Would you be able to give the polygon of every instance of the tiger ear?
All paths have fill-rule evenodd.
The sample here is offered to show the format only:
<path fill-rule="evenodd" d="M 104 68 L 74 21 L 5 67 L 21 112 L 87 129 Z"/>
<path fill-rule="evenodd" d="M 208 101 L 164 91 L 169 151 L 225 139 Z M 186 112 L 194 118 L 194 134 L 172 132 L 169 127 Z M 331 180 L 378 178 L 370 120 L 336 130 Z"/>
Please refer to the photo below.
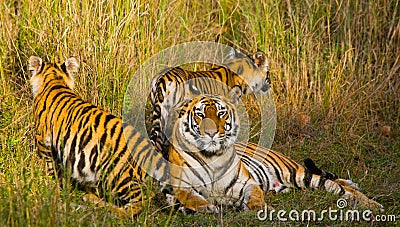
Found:
<path fill-rule="evenodd" d="M 260 51 L 259 51 L 255 53 L 254 53 L 252 57 L 253 60 L 257 67 L 263 71 L 264 73 L 268 72 L 268 61 L 264 52 Z"/>
<path fill-rule="evenodd" d="M 195 86 L 193 82 L 197 79 L 192 79 L 188 81 L 188 87 L 190 92 L 195 95 L 199 95 L 200 94 L 200 90 L 198 89 L 196 85 Z"/>
<path fill-rule="evenodd" d="M 72 58 L 68 58 L 64 63 L 66 71 L 69 75 L 73 76 L 74 74 L 74 73 L 78 72 L 79 65 L 77 61 L 74 57 L 70 57 Z"/>
<path fill-rule="evenodd" d="M 242 91 L 239 86 L 234 86 L 229 92 L 227 96 L 227 99 L 230 103 L 235 104 L 237 103 L 243 94 Z"/>
<path fill-rule="evenodd" d="M 227 54 L 224 59 L 224 63 L 225 62 L 233 60 L 240 58 L 242 58 L 246 57 L 243 53 L 233 48 L 231 48 Z"/>
<path fill-rule="evenodd" d="M 43 62 L 44 61 L 40 58 L 36 56 L 31 56 L 29 59 L 28 71 L 29 70 L 30 70 L 32 75 L 30 76 L 33 77 L 40 71 L 40 70 L 42 66 Z"/>

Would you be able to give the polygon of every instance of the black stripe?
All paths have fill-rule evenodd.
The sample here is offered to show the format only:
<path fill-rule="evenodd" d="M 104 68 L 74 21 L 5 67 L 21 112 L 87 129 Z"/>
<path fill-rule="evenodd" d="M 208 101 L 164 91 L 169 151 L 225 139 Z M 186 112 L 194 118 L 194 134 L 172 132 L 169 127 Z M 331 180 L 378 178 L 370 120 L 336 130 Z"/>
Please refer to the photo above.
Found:
<path fill-rule="evenodd" d="M 312 178 L 312 173 L 307 169 L 305 169 L 305 175 L 303 181 L 306 188 L 309 188 L 310 186 L 310 185 Z"/>
<path fill-rule="evenodd" d="M 57 140 L 57 145 L 58 149 L 61 149 L 60 144 L 61 146 L 60 141 L 61 134 L 65 129 L 64 124 L 65 124 L 72 114 L 68 114 L 67 118 L 65 118 L 61 121 L 57 135 L 56 142 Z M 69 112 L 68 109 L 71 108 L 71 102 L 66 102 L 60 107 L 61 111 L 64 111 L 68 113 Z M 67 109 L 68 110 L 65 110 L 65 106 L 68 104 L 69 105 Z"/>
<path fill-rule="evenodd" d="M 84 149 L 92 138 L 92 131 L 90 127 L 86 127 L 88 128 L 85 128 L 82 134 L 81 135 L 81 136 L 83 139 L 80 144 L 81 149 Z"/>
<path fill-rule="evenodd" d="M 149 143 L 148 143 L 143 147 L 142 147 L 140 151 L 138 150 L 135 151 L 135 157 L 140 154 L 144 155 L 145 156 L 141 159 L 142 165 L 140 165 L 144 168 L 147 168 L 152 166 L 143 166 L 148 160 L 149 159 L 153 158 L 153 154 L 152 150 L 151 150 L 153 146 Z M 135 161 L 138 162 L 139 160 L 139 159 Z M 148 163 L 151 164 L 153 163 Z"/>
<path fill-rule="evenodd" d="M 59 85 L 53 86 L 55 85 L 51 86 L 46 85 L 49 87 L 46 87 L 44 91 L 41 94 L 39 100 L 39 96 L 37 96 L 38 100 L 37 98 L 38 102 L 40 99 L 44 104 L 42 108 L 39 112 L 38 114 L 39 118 L 41 118 L 44 112 L 49 110 L 48 104 L 50 107 L 53 103 L 55 98 L 53 95 L 50 99 L 50 97 L 53 93 L 51 92 L 55 90 L 53 88 L 55 87 L 59 89 L 60 87 L 63 88 L 67 88 L 64 86 Z M 61 92 L 56 93 L 57 96 L 61 94 L 63 92 L 59 91 Z"/>
<path fill-rule="evenodd" d="M 245 199 L 243 194 L 245 187 L 246 186 L 243 186 L 240 191 L 239 193 L 239 197 L 237 198 L 241 198 L 240 201 L 241 206 L 242 205 L 244 201 L 244 199 Z M 246 185 L 248 180 L 247 181 L 242 185 Z"/>
<path fill-rule="evenodd" d="M 65 61 L 62 65 L 61 63 L 61 67 L 60 65 L 62 71 L 64 71 L 67 75 L 68 73 L 68 72 L 66 68 Z"/>
<path fill-rule="evenodd" d="M 75 159 L 76 151 L 76 144 L 77 136 L 75 133 L 74 136 L 72 140 L 70 150 L 65 152 L 69 152 L 69 156 L 67 161 L 67 168 L 73 169 L 72 166 L 73 168 L 76 158 Z M 68 166 L 69 163 L 70 166 Z"/>
<path fill-rule="evenodd" d="M 82 119 L 80 119 L 78 127 L 78 130 L 81 130 L 83 127 L 84 129 L 90 119 L 90 116 L 86 116 Z M 78 119 L 81 115 L 75 114 L 75 115 Z M 76 118 L 75 120 L 77 120 Z"/>
<path fill-rule="evenodd" d="M 321 188 L 325 186 L 326 179 L 322 177 L 320 177 L 320 181 L 319 182 L 318 187 Z"/>
<path fill-rule="evenodd" d="M 89 155 L 90 159 L 90 170 L 93 172 L 97 172 L 99 167 L 101 164 L 96 168 L 97 159 L 98 155 L 98 148 L 97 143 L 92 149 L 90 152 L 90 157 Z"/>
<path fill-rule="evenodd" d="M 103 163 L 103 165 L 105 168 L 104 170 L 106 175 L 109 175 L 119 164 L 120 158 L 124 156 L 127 151 L 127 149 L 126 144 L 119 153 L 120 154 L 112 153 L 114 154 L 110 154 L 110 156 L 107 160 L 107 161 Z M 108 134 L 104 133 L 101 138 L 100 142 L 100 146 L 103 147 L 106 139 L 107 135 Z M 119 139 L 122 135 L 122 129 L 121 132 L 118 138 L 117 138 L 119 142 Z M 117 149 L 113 149 L 115 153 L 117 151 L 118 151 Z M 113 162 L 111 164 L 111 160 L 114 158 Z"/>
<path fill-rule="evenodd" d="M 125 185 L 125 188 L 121 191 L 121 195 L 126 195 L 128 191 L 128 190 L 132 190 L 134 188 L 128 187 L 131 186 L 134 179 L 133 175 L 129 175 L 129 176 L 124 178 L 120 183 L 115 185 L 115 188 L 119 189 L 124 187 Z M 131 167 L 129 172 L 132 172 L 133 169 Z M 121 173 L 125 172 L 126 171 L 125 168 L 123 172 L 122 170 Z"/>
<path fill-rule="evenodd" d="M 189 163 L 185 161 L 184 163 L 190 170 L 203 184 L 204 187 L 207 184 L 201 174 L 194 169 L 196 168 L 192 168 L 192 167 Z"/>
<path fill-rule="evenodd" d="M 234 186 L 237 181 L 239 177 L 239 173 L 241 169 L 241 165 L 239 165 L 239 168 L 235 175 L 232 179 L 231 181 L 225 189 L 224 192 L 225 196 L 226 195 L 230 189 Z"/>
<path fill-rule="evenodd" d="M 98 128 L 100 123 L 100 119 L 102 115 L 102 113 L 100 112 L 98 113 L 97 113 L 96 117 L 95 115 L 94 123 L 93 127 L 97 129 Z"/>
<path fill-rule="evenodd" d="M 78 172 L 80 177 L 84 177 L 87 175 L 83 173 L 83 169 L 85 166 L 85 153 L 82 148 L 77 152 L 80 152 L 80 157 L 77 168 Z"/>
<path fill-rule="evenodd" d="M 251 169 L 253 174 L 255 174 L 258 179 L 259 179 L 258 181 L 260 185 L 263 189 L 265 191 L 269 190 L 269 179 L 267 173 L 265 172 L 263 167 L 261 163 L 259 166 L 256 162 L 254 162 L 252 158 L 242 155 L 240 155 L 241 157 L 242 162 Z M 262 182 L 265 178 L 266 182 Z M 264 175 L 264 179 L 263 177 Z"/>
<path fill-rule="evenodd" d="M 123 135 L 124 131 L 123 128 L 120 128 L 120 129 L 117 136 L 115 132 L 117 126 L 117 122 L 116 124 L 114 124 L 111 130 L 111 132 L 110 134 L 112 138 L 114 138 L 116 139 L 112 139 L 115 140 L 114 149 L 115 153 L 116 152 L 120 149 L 121 143 L 121 137 L 125 136 Z M 122 145 L 125 150 L 126 148 L 127 142 L 125 141 L 124 140 Z M 116 135 L 116 138 L 115 137 Z"/>
<path fill-rule="evenodd" d="M 79 111 L 83 108 L 79 108 L 79 106 L 83 105 L 84 103 L 85 102 L 79 99 L 77 99 L 65 110 L 64 111 L 69 113 L 65 121 L 66 125 L 65 128 L 70 127 L 72 123 L 72 122 L 70 121 L 75 120 L 81 116 Z M 78 107 L 78 112 L 76 112 L 77 110 Z"/>
<path fill-rule="evenodd" d="M 115 133 L 117 125 L 117 123 L 114 123 L 112 127 L 111 128 L 110 133 L 111 137 L 113 137 Z M 122 131 L 121 129 L 120 131 Z"/>

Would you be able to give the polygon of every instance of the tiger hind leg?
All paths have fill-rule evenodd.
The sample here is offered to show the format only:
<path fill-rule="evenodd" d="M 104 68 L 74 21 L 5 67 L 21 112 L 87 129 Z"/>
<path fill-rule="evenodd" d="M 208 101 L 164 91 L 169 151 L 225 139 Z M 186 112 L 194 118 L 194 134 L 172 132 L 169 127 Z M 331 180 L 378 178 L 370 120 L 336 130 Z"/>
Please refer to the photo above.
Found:
<path fill-rule="evenodd" d="M 374 211 L 382 212 L 384 211 L 384 207 L 380 204 L 374 200 L 370 199 L 364 194 L 358 190 L 358 187 L 355 187 L 353 181 L 349 181 L 351 182 L 350 184 L 348 180 L 340 179 L 338 179 L 334 180 L 325 180 L 325 182 L 319 182 L 324 184 L 319 186 L 321 187 L 327 191 L 332 193 L 341 195 L 344 199 L 348 200 L 362 207 L 370 209 Z"/>
<path fill-rule="evenodd" d="M 307 171 L 312 174 L 318 175 L 325 179 L 332 180 L 343 186 L 351 187 L 352 188 L 356 190 L 360 190 L 357 183 L 354 182 L 350 180 L 340 179 L 336 174 L 329 172 L 323 170 L 316 166 L 313 160 L 309 158 L 307 158 L 303 160 L 306 171 Z"/>

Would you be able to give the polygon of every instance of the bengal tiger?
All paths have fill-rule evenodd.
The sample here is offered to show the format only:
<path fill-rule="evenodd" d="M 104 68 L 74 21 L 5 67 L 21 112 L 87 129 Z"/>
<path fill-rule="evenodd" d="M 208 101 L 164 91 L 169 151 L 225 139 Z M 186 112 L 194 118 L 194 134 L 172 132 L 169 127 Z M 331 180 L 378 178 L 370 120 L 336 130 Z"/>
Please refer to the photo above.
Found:
<path fill-rule="evenodd" d="M 258 184 L 249 172 L 234 150 L 234 146 L 239 128 L 236 111 L 231 104 L 211 95 L 202 95 L 192 101 L 185 104 L 180 112 L 173 131 L 171 143 L 169 150 L 170 172 L 170 180 L 175 198 L 186 208 L 194 211 L 218 213 L 218 208 L 210 200 L 223 204 L 233 204 L 245 210 L 254 210 L 263 208 L 265 204 L 264 199 L 264 193 Z"/>
<path fill-rule="evenodd" d="M 311 159 L 304 159 L 305 167 L 302 166 L 280 153 L 272 150 L 259 147 L 255 144 L 235 142 L 239 129 L 239 119 L 237 118 L 235 106 L 228 102 L 235 102 L 231 95 L 229 99 L 213 95 L 202 95 L 190 101 L 186 101 L 181 110 L 172 135 L 172 143 L 169 150 L 170 170 L 174 196 L 184 208 L 195 211 L 208 211 L 219 212 L 214 203 L 220 204 L 235 204 L 242 208 L 254 209 L 264 204 L 264 194 L 270 191 L 281 192 L 287 192 L 290 188 L 307 189 L 320 189 L 340 195 L 347 199 L 351 199 L 366 207 L 382 211 L 383 206 L 369 198 L 359 191 L 357 185 L 350 180 L 340 179 L 334 174 L 323 171 L 317 167 Z M 217 196 L 217 200 L 212 198 Z"/>
<path fill-rule="evenodd" d="M 151 100 L 151 120 L 150 139 L 157 150 L 162 153 L 164 157 L 168 159 L 168 152 L 170 132 L 173 124 L 168 125 L 168 119 L 171 119 L 172 111 L 177 104 L 183 101 L 187 97 L 198 95 L 202 93 L 226 95 L 229 90 L 234 87 L 240 88 L 241 94 L 246 95 L 252 100 L 256 100 L 254 93 L 266 93 L 270 88 L 270 81 L 267 58 L 264 53 L 260 51 L 255 53 L 249 58 L 237 51 L 233 50 L 228 56 L 224 64 L 213 68 L 207 71 L 192 71 L 186 70 L 180 67 L 168 68 L 160 73 L 157 77 L 154 78 L 151 84 L 152 89 L 150 94 Z M 250 104 L 246 104 L 245 100 L 243 100 L 249 113 Z M 260 114 L 258 109 L 257 116 L 249 117 L 256 119 Z"/>
<path fill-rule="evenodd" d="M 243 143 L 239 142 L 235 144 L 235 149 L 251 174 L 261 186 L 264 192 L 273 191 L 277 193 L 284 192 L 288 192 L 291 188 L 304 189 L 308 188 L 313 189 L 320 189 L 337 194 L 348 200 L 355 202 L 365 208 L 370 208 L 376 211 L 383 211 L 383 206 L 375 201 L 370 199 L 359 190 L 358 185 L 350 180 L 338 178 L 336 174 L 324 171 L 318 168 L 313 161 L 309 158 L 304 159 L 304 167 L 283 154 L 276 151 L 260 147 L 253 143 Z"/>
<path fill-rule="evenodd" d="M 45 159 L 48 172 L 61 178 L 67 175 L 72 183 L 76 183 L 79 187 L 100 198 L 110 197 L 119 214 L 138 215 L 142 209 L 142 203 L 146 199 L 143 192 L 148 175 L 142 167 L 151 169 L 150 175 L 154 175 L 159 179 L 167 181 L 164 168 L 169 167 L 160 154 L 154 150 L 150 142 L 131 126 L 123 123 L 121 119 L 81 99 L 74 91 L 74 73 L 77 72 L 79 66 L 75 58 L 70 58 L 61 64 L 45 62 L 39 57 L 31 56 L 29 60 L 29 69 L 32 73 L 31 82 L 34 99 L 33 109 L 36 129 L 36 138 L 39 156 Z"/>

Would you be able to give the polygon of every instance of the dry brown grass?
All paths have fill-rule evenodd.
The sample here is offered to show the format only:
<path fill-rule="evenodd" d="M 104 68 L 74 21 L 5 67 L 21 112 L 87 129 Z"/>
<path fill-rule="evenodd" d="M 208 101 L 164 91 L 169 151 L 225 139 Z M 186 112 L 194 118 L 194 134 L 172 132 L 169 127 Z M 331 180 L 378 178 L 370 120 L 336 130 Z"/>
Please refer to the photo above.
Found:
<path fill-rule="evenodd" d="M 30 55 L 37 55 L 46 60 L 61 61 L 72 55 L 82 64 L 76 83 L 78 95 L 120 116 L 124 93 L 135 70 L 149 57 L 170 46 L 189 41 L 218 41 L 249 53 L 259 49 L 265 51 L 269 59 L 278 118 L 276 137 L 273 147 L 297 160 L 307 156 L 313 158 L 323 167 L 345 177 L 349 174 L 363 189 L 365 193 L 385 205 L 388 213 L 399 215 L 399 186 L 400 139 L 399 132 L 400 104 L 400 1 L 371 1 L 267 1 L 261 2 L 225 1 L 148 1 L 138 2 L 114 1 L 110 2 L 70 1 L 57 2 L 32 0 L 18 1 L 5 0 L 0 5 L 0 158 L 0 225 L 127 225 L 137 221 L 144 224 L 165 224 L 168 220 L 178 225 L 189 224 L 201 225 L 266 224 L 255 220 L 254 214 L 227 214 L 223 217 L 200 215 L 188 218 L 165 209 L 158 210 L 157 203 L 151 203 L 148 210 L 136 219 L 118 219 L 105 209 L 97 208 L 82 201 L 80 193 L 60 189 L 54 180 L 44 175 L 43 166 L 34 152 L 33 121 L 31 111 L 32 97 L 28 81 L 27 60 Z M 321 192 L 296 192 L 271 198 L 268 202 L 278 208 L 321 209 L 335 205 L 335 198 Z M 84 204 L 86 209 L 76 209 L 76 204 Z M 319 224 L 330 225 L 339 223 L 327 221 Z M 307 223 L 275 223 L 280 225 L 303 224 Z M 231 215 L 239 215 L 233 221 Z"/>

